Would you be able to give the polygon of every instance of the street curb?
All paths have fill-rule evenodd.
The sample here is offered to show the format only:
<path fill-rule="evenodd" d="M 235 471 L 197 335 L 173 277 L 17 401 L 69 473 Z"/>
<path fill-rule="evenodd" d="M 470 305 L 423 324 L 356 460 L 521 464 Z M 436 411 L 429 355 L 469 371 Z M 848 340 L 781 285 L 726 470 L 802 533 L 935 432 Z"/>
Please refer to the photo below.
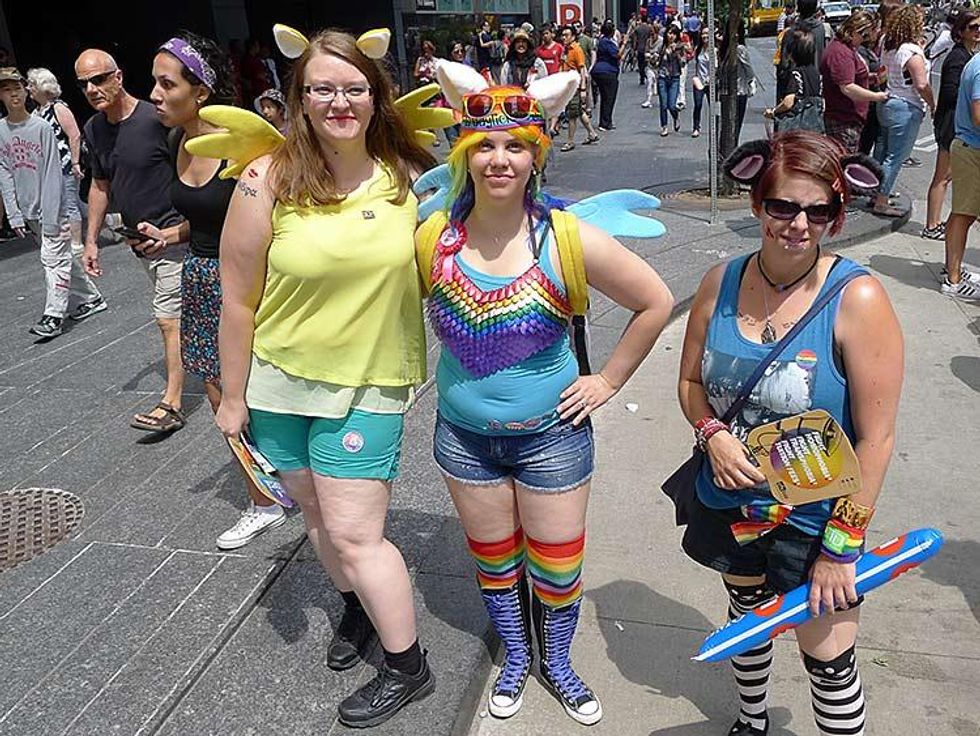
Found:
<path fill-rule="evenodd" d="M 236 612 L 213 638 L 211 644 L 202 653 L 192 667 L 174 686 L 172 695 L 162 702 L 153 715 L 143 726 L 141 730 L 149 734 L 156 734 L 164 727 L 186 697 L 191 694 L 195 686 L 205 675 L 213 663 L 256 608 L 260 602 L 296 558 L 307 540 L 305 532 L 296 542 L 286 556 L 277 559 L 264 576 L 256 584 L 249 595 L 240 605 Z"/>

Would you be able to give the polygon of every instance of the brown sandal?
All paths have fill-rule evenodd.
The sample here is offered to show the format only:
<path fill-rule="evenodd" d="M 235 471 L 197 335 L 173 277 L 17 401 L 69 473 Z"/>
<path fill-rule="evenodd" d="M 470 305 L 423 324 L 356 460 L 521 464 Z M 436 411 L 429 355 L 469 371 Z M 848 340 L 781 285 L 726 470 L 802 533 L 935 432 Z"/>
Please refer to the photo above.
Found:
<path fill-rule="evenodd" d="M 154 432 L 172 432 L 183 428 L 187 420 L 180 410 L 161 400 L 151 411 L 158 409 L 163 411 L 164 415 L 160 417 L 150 416 L 150 414 L 135 414 L 129 425 L 137 429 Z"/>

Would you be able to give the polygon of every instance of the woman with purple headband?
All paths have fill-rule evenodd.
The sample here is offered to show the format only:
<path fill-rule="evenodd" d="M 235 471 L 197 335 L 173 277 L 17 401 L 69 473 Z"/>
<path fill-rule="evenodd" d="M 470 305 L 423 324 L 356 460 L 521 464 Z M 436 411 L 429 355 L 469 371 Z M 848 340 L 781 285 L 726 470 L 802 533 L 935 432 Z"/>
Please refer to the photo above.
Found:
<path fill-rule="evenodd" d="M 186 140 L 216 130 L 198 116 L 200 109 L 210 104 L 233 104 L 235 95 L 228 57 L 213 41 L 185 31 L 162 44 L 153 61 L 154 86 L 150 98 L 162 123 L 171 128 L 170 149 L 176 172 L 170 192 L 174 207 L 186 219 L 175 227 L 160 229 L 145 221 L 137 226 L 148 237 L 173 243 L 190 241 L 190 251 L 185 258 L 182 276 L 181 357 L 184 370 L 201 378 L 212 410 L 216 412 L 221 401 L 220 371 L 217 342 L 221 305 L 221 287 L 219 277 L 219 242 L 227 208 L 236 183 L 231 179 L 220 179 L 219 174 L 228 163 L 191 155 L 182 146 Z M 250 503 L 236 523 L 216 539 L 220 549 L 233 549 L 243 546 L 264 531 L 281 525 L 286 519 L 283 509 L 258 491 L 246 477 Z"/>

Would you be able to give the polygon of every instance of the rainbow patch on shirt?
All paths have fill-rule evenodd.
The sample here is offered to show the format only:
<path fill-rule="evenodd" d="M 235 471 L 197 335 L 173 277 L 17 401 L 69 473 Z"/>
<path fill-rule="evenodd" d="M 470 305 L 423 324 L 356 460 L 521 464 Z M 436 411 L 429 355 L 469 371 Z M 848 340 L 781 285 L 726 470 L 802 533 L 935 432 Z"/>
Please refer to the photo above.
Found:
<path fill-rule="evenodd" d="M 818 360 L 816 353 L 812 350 L 808 349 L 803 349 L 798 352 L 795 358 L 796 364 L 802 369 L 809 372 L 816 368 Z"/>

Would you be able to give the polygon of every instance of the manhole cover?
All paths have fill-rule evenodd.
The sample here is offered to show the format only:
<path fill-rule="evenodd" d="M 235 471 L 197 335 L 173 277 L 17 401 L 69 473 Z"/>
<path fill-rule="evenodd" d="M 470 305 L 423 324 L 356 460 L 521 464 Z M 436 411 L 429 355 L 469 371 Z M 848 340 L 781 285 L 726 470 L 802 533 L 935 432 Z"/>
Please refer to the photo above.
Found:
<path fill-rule="evenodd" d="M 30 488 L 0 492 L 0 572 L 7 570 L 38 555 L 66 537 L 78 526 L 84 514 L 84 509 L 80 498 L 71 493 L 57 489 Z"/>

